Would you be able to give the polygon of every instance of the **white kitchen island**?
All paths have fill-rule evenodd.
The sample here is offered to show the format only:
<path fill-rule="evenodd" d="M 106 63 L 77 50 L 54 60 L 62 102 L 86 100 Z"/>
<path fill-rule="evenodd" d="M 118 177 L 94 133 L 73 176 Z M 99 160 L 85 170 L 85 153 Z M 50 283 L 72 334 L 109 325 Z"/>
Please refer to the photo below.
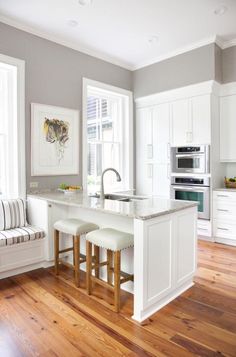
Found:
<path fill-rule="evenodd" d="M 109 227 L 134 234 L 134 247 L 122 251 L 122 270 L 128 273 L 134 273 L 134 283 L 129 282 L 121 286 L 134 294 L 134 304 L 133 319 L 141 322 L 150 316 L 193 285 L 193 278 L 196 268 L 197 228 L 197 203 L 171 200 L 155 197 L 135 200 L 135 196 L 126 195 L 132 200 L 128 202 L 107 199 L 103 200 L 81 193 L 68 195 L 58 192 L 42 193 L 28 195 L 28 217 L 30 223 L 45 229 L 46 234 L 45 245 L 45 259 L 42 266 L 52 265 L 54 255 L 53 238 L 53 225 L 56 220 L 75 217 L 95 223 L 102 227 Z M 70 236 L 63 241 L 67 247 L 71 245 Z M 85 248 L 85 241 L 82 240 L 82 253 Z"/>

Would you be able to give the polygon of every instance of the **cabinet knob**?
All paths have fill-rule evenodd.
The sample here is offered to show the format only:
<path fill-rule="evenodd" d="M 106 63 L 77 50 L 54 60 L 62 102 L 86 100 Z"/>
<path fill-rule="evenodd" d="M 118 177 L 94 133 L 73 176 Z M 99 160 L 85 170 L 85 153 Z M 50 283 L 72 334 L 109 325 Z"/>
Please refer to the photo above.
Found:
<path fill-rule="evenodd" d="M 48 207 L 51 208 L 53 206 L 50 204 L 48 204 Z"/>

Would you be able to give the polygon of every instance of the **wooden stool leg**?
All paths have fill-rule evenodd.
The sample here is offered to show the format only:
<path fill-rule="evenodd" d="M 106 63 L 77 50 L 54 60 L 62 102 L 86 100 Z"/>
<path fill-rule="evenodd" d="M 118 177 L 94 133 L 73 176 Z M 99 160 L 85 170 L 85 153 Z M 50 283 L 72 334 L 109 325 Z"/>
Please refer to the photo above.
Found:
<path fill-rule="evenodd" d="M 111 286 L 112 282 L 112 272 L 111 270 L 112 266 L 112 262 L 113 252 L 111 250 L 107 250 L 107 263 L 108 261 L 107 268 L 107 281 Z"/>
<path fill-rule="evenodd" d="M 55 274 L 58 275 L 59 273 L 59 231 L 55 230 L 54 231 L 54 249 L 55 265 Z"/>
<path fill-rule="evenodd" d="M 116 312 L 119 312 L 120 308 L 120 267 L 120 251 L 116 251 L 114 254 L 114 290 L 115 304 L 114 302 Z"/>
<path fill-rule="evenodd" d="M 73 256 L 74 262 L 75 280 L 75 283 L 77 287 L 79 287 L 80 281 L 80 236 L 75 236 L 73 237 L 74 245 L 74 252 L 73 250 L 74 258 Z"/>
<path fill-rule="evenodd" d="M 74 236 L 72 237 L 73 241 L 73 264 L 75 268 L 75 237 Z"/>
<path fill-rule="evenodd" d="M 98 246 L 94 245 L 94 250 L 95 260 L 95 264 L 99 264 L 100 260 L 100 250 Z M 98 278 L 99 278 L 99 267 L 98 265 L 95 269 L 95 277 Z"/>
<path fill-rule="evenodd" d="M 88 295 L 92 294 L 91 293 L 91 282 L 92 264 L 92 244 L 88 241 L 86 241 L 86 286 Z"/>

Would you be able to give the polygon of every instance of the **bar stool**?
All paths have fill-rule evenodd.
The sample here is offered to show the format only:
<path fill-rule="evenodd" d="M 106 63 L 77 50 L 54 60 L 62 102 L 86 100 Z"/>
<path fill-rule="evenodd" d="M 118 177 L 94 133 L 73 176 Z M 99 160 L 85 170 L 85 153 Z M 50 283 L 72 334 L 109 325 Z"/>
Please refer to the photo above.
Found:
<path fill-rule="evenodd" d="M 114 307 L 116 312 L 119 312 L 120 308 L 120 285 L 128 281 L 133 281 L 134 276 L 121 271 L 121 250 L 125 249 L 134 245 L 133 235 L 113 229 L 109 228 L 105 228 L 90 232 L 86 236 L 86 267 L 87 293 L 90 295 L 92 292 L 92 282 L 95 282 L 102 286 L 107 288 L 114 292 Z M 107 251 L 107 261 L 99 263 L 98 260 L 94 263 L 92 257 L 92 246 L 97 247 L 105 248 Z M 99 268 L 103 266 L 107 266 L 107 283 L 99 278 Z M 92 269 L 98 270 L 98 275 L 92 276 Z M 112 274 L 114 274 L 114 285 L 112 285 Z M 114 256 L 114 269 L 112 266 L 113 254 Z"/>
<path fill-rule="evenodd" d="M 78 219 L 72 218 L 70 219 L 65 219 L 55 222 L 54 227 L 54 242 L 55 264 L 55 274 L 59 276 L 59 265 L 60 263 L 68 267 L 73 269 L 75 273 L 75 283 L 77 287 L 79 287 L 80 281 L 80 264 L 86 262 L 86 256 L 80 253 L 80 236 L 87 233 L 100 228 L 95 224 Z M 73 247 L 68 248 L 61 250 L 59 248 L 59 232 L 74 236 L 73 237 Z M 65 253 L 73 250 L 73 265 L 64 261 L 60 256 L 61 253 Z M 99 262 L 99 248 L 94 249 L 94 255 L 92 258 L 93 261 Z M 98 270 L 96 274 L 98 277 Z"/>

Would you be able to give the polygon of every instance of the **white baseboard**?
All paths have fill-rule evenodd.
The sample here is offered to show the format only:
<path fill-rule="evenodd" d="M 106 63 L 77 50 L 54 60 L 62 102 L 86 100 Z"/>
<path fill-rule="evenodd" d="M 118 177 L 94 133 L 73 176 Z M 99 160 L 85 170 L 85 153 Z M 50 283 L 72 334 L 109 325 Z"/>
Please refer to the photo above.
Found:
<path fill-rule="evenodd" d="M 173 291 L 156 303 L 142 310 L 140 314 L 136 315 L 134 314 L 131 318 L 140 323 L 144 321 L 150 317 L 155 313 L 165 306 L 169 303 L 194 285 L 193 279 L 191 276 L 191 278 L 177 289 Z"/>
<path fill-rule="evenodd" d="M 215 242 L 214 237 L 210 236 L 208 236 L 198 235 L 198 239 L 201 240 L 207 241 L 210 242 Z"/>

